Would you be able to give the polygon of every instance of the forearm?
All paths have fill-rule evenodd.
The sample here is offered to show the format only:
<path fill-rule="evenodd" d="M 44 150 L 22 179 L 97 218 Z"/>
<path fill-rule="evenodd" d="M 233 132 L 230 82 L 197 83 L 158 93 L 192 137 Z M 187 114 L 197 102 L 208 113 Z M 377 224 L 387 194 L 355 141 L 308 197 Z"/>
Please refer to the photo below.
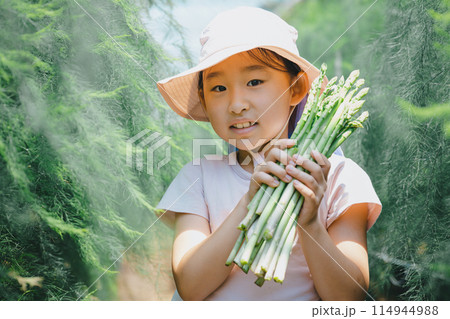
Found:
<path fill-rule="evenodd" d="M 226 266 L 225 263 L 240 234 L 240 230 L 237 227 L 247 213 L 247 206 L 249 202 L 247 196 L 243 196 L 239 203 L 219 227 L 205 239 L 188 251 L 183 257 L 176 268 L 174 268 L 174 276 L 180 296 L 185 300 L 203 300 L 223 283 L 229 275 L 235 265 Z"/>
<path fill-rule="evenodd" d="M 297 227 L 299 234 L 303 252 L 304 254 L 314 282 L 315 288 L 322 300 L 363 300 L 365 296 L 365 292 L 368 288 L 368 284 L 365 280 L 363 274 L 356 264 L 344 255 L 337 247 L 323 225 L 318 222 L 302 227 Z"/>

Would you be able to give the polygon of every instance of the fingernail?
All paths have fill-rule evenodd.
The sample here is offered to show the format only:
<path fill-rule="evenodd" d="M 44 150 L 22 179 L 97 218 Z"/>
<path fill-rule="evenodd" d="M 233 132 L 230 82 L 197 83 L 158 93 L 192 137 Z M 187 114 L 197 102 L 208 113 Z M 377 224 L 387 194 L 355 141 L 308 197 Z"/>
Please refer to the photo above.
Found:
<path fill-rule="evenodd" d="M 294 165 L 296 165 L 294 161 L 290 160 L 288 164 L 294 167 L 296 166 Z"/>
<path fill-rule="evenodd" d="M 279 181 L 275 180 L 272 182 L 273 187 L 274 186 L 278 186 L 279 185 Z"/>
<path fill-rule="evenodd" d="M 302 165 L 305 160 L 306 159 L 302 156 L 298 155 L 297 160 L 296 158 L 296 162 L 298 165 Z"/>
<path fill-rule="evenodd" d="M 289 175 L 286 175 L 283 180 L 286 182 L 290 182 L 292 179 L 293 178 Z"/>

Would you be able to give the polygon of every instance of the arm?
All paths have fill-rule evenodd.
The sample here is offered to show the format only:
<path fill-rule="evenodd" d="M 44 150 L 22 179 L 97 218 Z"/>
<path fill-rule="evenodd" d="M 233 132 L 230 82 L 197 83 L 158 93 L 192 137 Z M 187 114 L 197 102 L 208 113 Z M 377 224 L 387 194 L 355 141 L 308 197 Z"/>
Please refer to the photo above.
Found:
<path fill-rule="evenodd" d="M 294 146 L 295 141 L 288 139 L 280 139 L 268 153 L 266 159 L 267 165 L 258 165 L 254 170 L 248 191 L 241 199 L 237 205 L 215 232 L 211 233 L 208 221 L 202 217 L 191 214 L 176 214 L 175 225 L 175 238 L 173 246 L 172 267 L 174 277 L 179 294 L 185 300 L 203 300 L 223 283 L 232 271 L 234 264 L 227 267 L 225 263 L 240 233 L 237 227 L 248 212 L 247 206 L 262 183 L 277 187 L 273 184 L 275 175 L 281 179 L 285 179 L 286 173 L 284 169 L 274 163 L 275 159 L 287 165 L 289 155 L 281 149 Z"/>
<path fill-rule="evenodd" d="M 369 284 L 369 275 L 368 258 L 366 242 L 367 203 L 353 205 L 329 227 L 328 232 L 320 222 L 314 222 L 298 228 L 304 254 L 314 282 L 315 287 L 322 300 L 364 300 Z"/>
<path fill-rule="evenodd" d="M 191 214 L 176 214 L 175 225 L 175 237 L 173 246 L 172 265 L 174 277 L 178 291 L 183 300 L 203 300 L 223 283 L 233 269 L 234 264 L 227 267 L 225 263 L 240 233 L 237 227 L 247 213 L 248 197 L 246 193 L 234 209 L 214 233 L 210 233 L 210 227 L 208 221 L 202 217 Z"/>
<path fill-rule="evenodd" d="M 364 298 L 369 283 L 368 257 L 366 245 L 366 230 L 368 206 L 364 203 L 353 205 L 332 224 L 327 231 L 325 227 L 321 222 L 318 215 L 318 209 L 327 185 L 326 179 L 331 165 L 325 156 L 313 151 L 312 155 L 317 163 L 302 157 L 294 157 L 294 161 L 310 173 L 304 172 L 290 165 L 286 167 L 287 172 L 294 178 L 294 187 L 303 195 L 305 199 L 297 221 L 299 234 L 303 251 L 317 291 L 322 300 L 360 300 Z"/>

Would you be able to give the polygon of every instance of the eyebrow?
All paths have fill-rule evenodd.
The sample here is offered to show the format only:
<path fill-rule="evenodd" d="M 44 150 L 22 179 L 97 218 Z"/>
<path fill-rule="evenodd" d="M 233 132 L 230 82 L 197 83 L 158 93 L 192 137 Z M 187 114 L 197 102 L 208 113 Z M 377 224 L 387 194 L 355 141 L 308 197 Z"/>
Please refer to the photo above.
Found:
<path fill-rule="evenodd" d="M 249 65 L 251 66 L 247 66 L 241 69 L 242 72 L 248 73 L 252 71 L 259 70 L 266 70 L 267 68 L 266 66 L 262 65 Z M 215 77 L 219 77 L 219 76 L 223 75 L 223 72 L 219 71 L 215 72 L 207 73 L 209 74 L 205 77 L 205 81 L 208 80 L 209 80 Z"/>

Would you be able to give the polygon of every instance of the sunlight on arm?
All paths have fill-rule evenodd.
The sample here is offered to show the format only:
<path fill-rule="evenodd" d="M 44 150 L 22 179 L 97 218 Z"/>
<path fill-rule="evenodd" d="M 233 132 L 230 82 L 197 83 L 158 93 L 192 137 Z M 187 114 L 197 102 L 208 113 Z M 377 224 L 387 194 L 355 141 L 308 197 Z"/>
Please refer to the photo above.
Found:
<path fill-rule="evenodd" d="M 350 206 L 328 229 L 330 236 L 340 251 L 359 268 L 363 276 L 367 289 L 369 285 L 369 270 L 366 234 L 367 216 L 368 212 L 367 203 L 361 203 Z"/>

